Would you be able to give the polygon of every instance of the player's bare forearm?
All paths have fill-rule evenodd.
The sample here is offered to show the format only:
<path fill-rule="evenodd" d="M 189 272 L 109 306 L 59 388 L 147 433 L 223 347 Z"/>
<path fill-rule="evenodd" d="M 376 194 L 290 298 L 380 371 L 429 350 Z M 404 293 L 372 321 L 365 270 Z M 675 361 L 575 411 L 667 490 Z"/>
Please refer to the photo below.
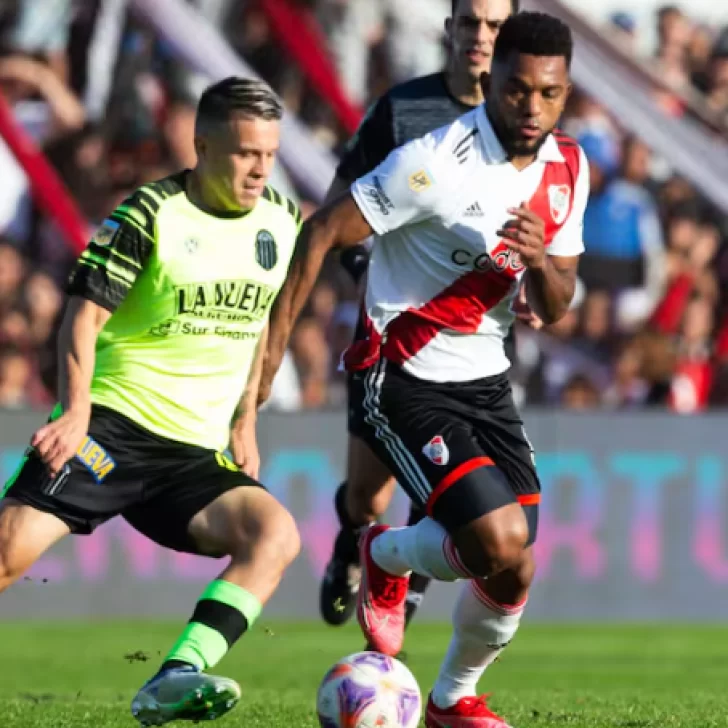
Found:
<path fill-rule="evenodd" d="M 59 331 L 58 346 L 58 359 L 59 363 L 58 384 L 59 401 L 65 411 L 90 411 L 90 388 L 95 362 L 95 348 L 98 335 L 111 315 L 109 311 L 87 299 L 75 296 L 70 299 Z"/>
<path fill-rule="evenodd" d="M 549 324 L 557 322 L 566 314 L 574 296 L 578 256 L 570 257 L 559 257 L 546 255 L 541 266 L 529 268 L 526 274 L 526 293 L 529 306 L 544 323 Z"/>
<path fill-rule="evenodd" d="M 304 223 L 297 241 L 295 253 L 285 282 L 277 298 L 271 313 L 269 339 L 261 380 L 261 391 L 266 395 L 282 360 L 293 327 L 317 280 L 326 255 L 333 249 L 353 246 L 370 236 L 373 231 L 360 212 L 350 193 L 346 193 L 321 208 Z M 259 401 L 266 401 L 263 396 Z"/>
<path fill-rule="evenodd" d="M 267 323 L 257 343 L 254 359 L 250 370 L 246 387 L 238 407 L 236 419 L 236 424 L 254 424 L 256 420 L 258 395 L 262 372 L 268 344 L 269 326 Z"/>

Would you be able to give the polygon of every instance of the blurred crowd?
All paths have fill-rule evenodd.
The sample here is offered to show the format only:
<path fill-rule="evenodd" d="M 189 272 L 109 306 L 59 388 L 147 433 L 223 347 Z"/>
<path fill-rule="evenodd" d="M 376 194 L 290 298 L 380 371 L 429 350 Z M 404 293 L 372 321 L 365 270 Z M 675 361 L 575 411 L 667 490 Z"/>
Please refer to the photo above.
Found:
<path fill-rule="evenodd" d="M 512 378 L 520 404 L 580 409 L 660 406 L 687 413 L 728 403 L 728 221 L 640 139 L 627 135 L 596 99 L 576 91 L 561 126 L 580 141 L 590 161 L 592 192 L 585 223 L 586 253 L 581 264 L 578 291 L 567 318 L 540 331 L 519 326 Z M 66 185 L 91 230 L 136 186 L 195 163 L 192 135 L 196 99 L 208 81 L 178 62 L 172 50 L 129 12 L 126 0 L 5 0 L 0 6 L 0 90 L 23 129 L 41 148 Z M 57 227 L 40 211 L 22 169 L 0 141 L 0 408 L 45 407 L 53 400 L 54 336 L 63 303 L 62 286 L 75 257 Z M 362 108 L 393 84 L 443 67 L 446 55 L 442 22 L 450 11 L 450 0 L 417 0 L 417 14 L 411 12 L 412 0 L 294 0 L 321 39 L 349 99 Z M 345 401 L 344 379 L 338 364 L 356 323 L 360 292 L 334 259 L 328 265 L 296 330 L 275 387 L 272 406 L 282 409 L 340 407 Z M 680 114 L 688 98 L 714 132 L 728 130 L 728 30 L 696 23 L 678 7 L 662 7 L 655 20 L 659 45 L 639 62 L 666 83 L 662 100 L 671 113 Z M 347 137 L 330 106 L 319 97 L 284 50 L 258 0 L 188 0 L 221 31 L 234 49 L 281 94 L 286 104 L 329 149 L 339 154 Z M 627 11 L 610 18 L 610 36 L 637 59 L 638 27 Z M 281 172 L 274 183 L 299 200 L 305 215 L 315 207 Z"/>

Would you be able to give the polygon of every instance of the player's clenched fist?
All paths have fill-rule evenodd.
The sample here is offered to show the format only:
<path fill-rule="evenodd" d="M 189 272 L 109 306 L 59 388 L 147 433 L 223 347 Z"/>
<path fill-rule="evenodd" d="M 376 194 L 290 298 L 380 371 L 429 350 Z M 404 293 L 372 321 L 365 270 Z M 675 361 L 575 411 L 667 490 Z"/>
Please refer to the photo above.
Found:
<path fill-rule="evenodd" d="M 527 202 L 523 202 L 518 208 L 511 208 L 507 211 L 515 216 L 497 233 L 504 238 L 504 244 L 510 249 L 518 253 L 524 266 L 528 268 L 539 268 L 543 266 L 546 259 L 545 242 L 545 224 L 541 217 L 531 210 Z"/>
<path fill-rule="evenodd" d="M 69 410 L 57 419 L 40 428 L 32 437 L 31 444 L 41 459 L 47 466 L 51 477 L 55 477 L 68 460 L 74 456 L 87 433 L 89 425 L 90 411 Z"/>

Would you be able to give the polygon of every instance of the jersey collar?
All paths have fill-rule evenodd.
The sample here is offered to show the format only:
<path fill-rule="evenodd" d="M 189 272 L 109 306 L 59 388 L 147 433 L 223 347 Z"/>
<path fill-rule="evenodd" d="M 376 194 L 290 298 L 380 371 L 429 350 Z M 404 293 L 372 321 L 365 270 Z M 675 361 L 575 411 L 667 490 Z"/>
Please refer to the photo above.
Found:
<path fill-rule="evenodd" d="M 504 163 L 507 159 L 507 155 L 496 134 L 486 113 L 486 104 L 482 103 L 476 112 L 476 123 L 482 143 L 482 147 L 485 158 L 491 163 Z M 544 143 L 537 154 L 536 160 L 545 163 L 551 162 L 566 163 L 553 134 L 549 134 Z"/>

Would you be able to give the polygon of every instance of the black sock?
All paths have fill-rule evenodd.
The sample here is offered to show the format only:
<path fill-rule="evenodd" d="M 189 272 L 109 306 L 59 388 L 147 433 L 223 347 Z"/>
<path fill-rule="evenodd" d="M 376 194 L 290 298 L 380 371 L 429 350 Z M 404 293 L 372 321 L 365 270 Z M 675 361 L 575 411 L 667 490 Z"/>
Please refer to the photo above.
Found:
<path fill-rule="evenodd" d="M 163 663 L 160 669 L 162 671 L 170 669 L 174 669 L 184 667 L 191 667 L 192 665 L 191 663 L 180 660 L 168 660 Z"/>
<path fill-rule="evenodd" d="M 193 614 L 174 645 L 163 661 L 162 670 L 189 665 L 205 670 L 216 665 L 256 620 L 262 609 L 262 605 L 258 598 L 245 588 L 221 579 L 216 579 L 208 585 L 195 606 Z"/>
<path fill-rule="evenodd" d="M 413 572 L 410 576 L 406 604 L 406 626 L 408 625 L 419 607 L 422 601 L 424 594 L 432 580 L 428 577 L 414 573 Z"/>
<path fill-rule="evenodd" d="M 358 564 L 359 560 L 359 556 L 358 545 L 361 528 L 352 522 L 348 515 L 346 507 L 346 490 L 347 484 L 345 480 L 338 488 L 335 495 L 335 508 L 341 527 L 335 541 L 334 552 L 337 557 L 347 563 L 352 564 Z"/>
<path fill-rule="evenodd" d="M 426 517 L 427 517 L 427 513 L 424 509 L 413 503 L 411 503 L 407 526 L 414 526 Z"/>

